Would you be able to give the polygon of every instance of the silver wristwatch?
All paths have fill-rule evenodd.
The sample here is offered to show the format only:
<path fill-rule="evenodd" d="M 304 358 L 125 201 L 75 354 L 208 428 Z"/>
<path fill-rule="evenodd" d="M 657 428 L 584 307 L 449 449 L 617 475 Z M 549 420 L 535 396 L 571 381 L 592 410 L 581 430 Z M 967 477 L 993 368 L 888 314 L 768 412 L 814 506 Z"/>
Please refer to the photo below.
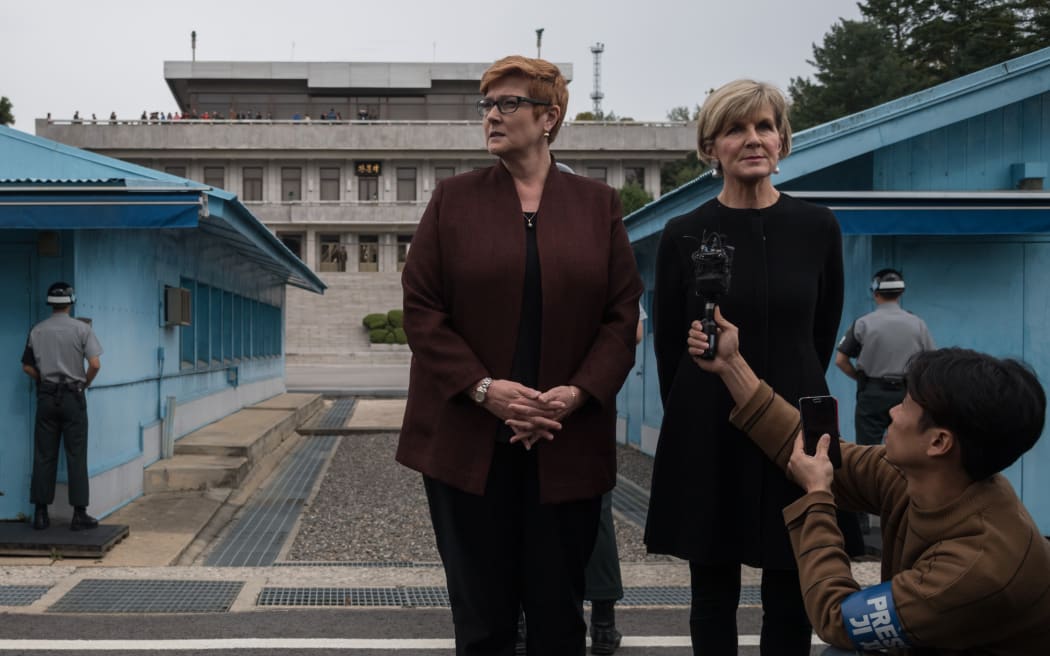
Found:
<path fill-rule="evenodd" d="M 485 377 L 475 389 L 473 393 L 473 399 L 478 404 L 483 404 L 486 398 L 487 392 L 493 381 L 492 377 Z"/>

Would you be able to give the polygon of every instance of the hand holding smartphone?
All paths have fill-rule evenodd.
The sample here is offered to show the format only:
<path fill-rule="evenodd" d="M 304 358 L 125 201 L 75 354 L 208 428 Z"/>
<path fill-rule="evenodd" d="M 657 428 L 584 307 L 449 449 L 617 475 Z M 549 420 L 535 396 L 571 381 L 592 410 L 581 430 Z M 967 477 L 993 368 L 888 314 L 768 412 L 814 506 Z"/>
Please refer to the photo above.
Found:
<path fill-rule="evenodd" d="M 834 468 L 841 467 L 841 451 L 839 441 L 840 434 L 838 424 L 837 400 L 832 396 L 811 396 L 800 398 L 798 403 L 801 419 L 804 443 L 804 452 L 811 456 L 815 454 L 818 441 L 823 434 L 830 434 L 831 440 L 828 451 L 828 456 Z"/>

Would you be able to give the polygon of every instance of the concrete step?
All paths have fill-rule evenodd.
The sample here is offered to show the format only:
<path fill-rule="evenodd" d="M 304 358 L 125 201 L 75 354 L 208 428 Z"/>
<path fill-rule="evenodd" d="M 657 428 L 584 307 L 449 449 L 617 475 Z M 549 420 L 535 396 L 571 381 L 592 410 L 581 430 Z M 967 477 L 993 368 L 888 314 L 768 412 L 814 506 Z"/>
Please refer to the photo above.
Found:
<path fill-rule="evenodd" d="M 323 398 L 320 394 L 286 393 L 245 408 L 195 431 L 178 440 L 174 447 L 174 457 L 156 462 L 145 470 L 144 493 L 149 494 L 186 490 L 235 487 L 242 481 L 254 465 L 275 449 L 323 407 Z"/>
<path fill-rule="evenodd" d="M 268 410 L 289 411 L 293 413 L 298 426 L 314 415 L 324 407 L 324 400 L 322 395 L 309 393 L 284 393 L 248 407 L 244 410 Z"/>
<path fill-rule="evenodd" d="M 202 490 L 213 488 L 235 488 L 244 480 L 250 469 L 249 459 L 245 457 L 206 455 L 182 455 L 159 461 L 147 467 L 144 473 L 144 495 L 175 491 Z"/>
<path fill-rule="evenodd" d="M 286 410 L 241 410 L 179 439 L 174 445 L 174 456 L 192 455 L 231 456 L 247 458 L 251 462 L 255 462 L 260 456 L 276 446 L 296 428 L 294 413 Z"/>

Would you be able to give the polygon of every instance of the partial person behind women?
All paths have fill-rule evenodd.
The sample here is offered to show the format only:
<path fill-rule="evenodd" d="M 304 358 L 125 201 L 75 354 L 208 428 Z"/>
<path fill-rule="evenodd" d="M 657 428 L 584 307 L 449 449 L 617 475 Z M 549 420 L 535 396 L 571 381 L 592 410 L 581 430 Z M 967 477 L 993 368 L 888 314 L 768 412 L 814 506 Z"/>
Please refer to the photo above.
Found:
<path fill-rule="evenodd" d="M 668 222 L 659 243 L 652 313 L 654 342 L 664 414 L 656 452 L 645 541 L 650 552 L 670 554 L 690 561 L 692 596 L 690 630 L 695 654 L 737 654 L 736 616 L 741 582 L 741 563 L 763 569 L 761 654 L 805 655 L 810 651 L 811 628 L 803 606 L 796 567 L 780 511 L 802 493 L 727 421 L 733 402 L 717 378 L 697 368 L 685 350 L 690 322 L 702 316 L 702 302 L 693 291 L 694 268 L 690 257 L 706 234 L 720 233 L 734 250 L 730 291 L 720 302 L 723 315 L 739 326 L 746 359 L 757 364 L 754 370 L 793 403 L 801 396 L 828 394 L 824 375 L 831 359 L 843 301 L 841 236 L 837 221 L 830 211 L 780 193 L 769 179 L 792 148 L 786 100 L 776 87 L 743 79 L 721 87 L 709 96 L 698 116 L 698 153 L 725 180 L 719 195 L 693 211 Z"/>
<path fill-rule="evenodd" d="M 497 61 L 482 77 L 480 107 L 487 150 L 500 159 L 494 166 L 445 179 L 437 186 L 415 234 L 403 274 L 405 328 L 413 354 L 406 411 L 397 454 L 398 462 L 422 472 L 438 548 L 444 565 L 456 633 L 457 654 L 510 655 L 514 650 L 519 607 L 525 609 L 529 655 L 584 654 L 586 629 L 582 608 L 584 568 L 594 543 L 602 494 L 615 484 L 615 396 L 632 365 L 641 283 L 622 219 L 618 193 L 603 183 L 558 171 L 549 149 L 561 125 L 568 99 L 566 80 L 555 66 L 543 60 L 514 56 Z"/>

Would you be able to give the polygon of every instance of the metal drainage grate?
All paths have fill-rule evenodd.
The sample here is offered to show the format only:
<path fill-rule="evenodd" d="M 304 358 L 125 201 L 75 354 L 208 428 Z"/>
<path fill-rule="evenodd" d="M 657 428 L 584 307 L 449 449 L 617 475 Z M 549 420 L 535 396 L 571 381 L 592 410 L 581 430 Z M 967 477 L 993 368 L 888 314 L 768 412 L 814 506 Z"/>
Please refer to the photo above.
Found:
<path fill-rule="evenodd" d="M 405 596 L 400 588 L 287 588 L 264 587 L 257 601 L 258 606 L 368 606 L 401 607 L 405 606 Z"/>
<path fill-rule="evenodd" d="M 432 567 L 441 567 L 441 562 L 435 562 L 386 561 L 283 561 L 272 564 L 276 567 L 345 567 L 368 568 L 409 568 Z"/>
<path fill-rule="evenodd" d="M 311 432 L 316 431 L 344 429 L 356 405 L 356 398 L 351 397 L 349 398 L 342 398 L 335 400 L 332 406 L 316 421 L 311 423 L 308 428 Z"/>
<path fill-rule="evenodd" d="M 27 606 L 38 600 L 49 590 L 49 586 L 0 586 L 0 606 Z"/>
<path fill-rule="evenodd" d="M 689 587 L 633 587 L 624 589 L 624 598 L 618 602 L 619 605 L 628 606 L 688 606 L 691 602 L 691 592 Z M 741 587 L 739 606 L 752 606 L 761 605 L 759 586 L 746 585 Z"/>
<path fill-rule="evenodd" d="M 86 579 L 80 582 L 47 611 L 58 613 L 198 613 L 227 612 L 244 585 L 242 581 L 145 580 L 108 580 Z"/>
<path fill-rule="evenodd" d="M 421 608 L 426 607 L 450 607 L 447 590 L 440 586 L 389 588 L 302 588 L 264 587 L 257 600 L 257 606 L 372 606 Z M 618 604 L 625 606 L 688 606 L 690 602 L 690 589 L 686 587 L 636 587 L 625 589 L 625 596 Z M 740 606 L 760 606 L 759 586 L 741 586 Z"/>
<path fill-rule="evenodd" d="M 645 527 L 649 502 L 649 492 L 623 476 L 618 474 L 616 486 L 613 490 L 612 501 L 613 509 L 617 511 L 627 520 L 641 528 Z"/>
<path fill-rule="evenodd" d="M 204 563 L 209 566 L 268 566 L 275 562 L 296 521 L 322 467 L 338 438 L 333 435 L 307 438 L 281 468 L 269 484 L 256 493 L 230 531 L 208 556 Z"/>
<path fill-rule="evenodd" d="M 760 586 L 749 585 L 747 586 L 742 586 L 739 602 L 739 606 L 761 606 L 761 593 Z"/>
<path fill-rule="evenodd" d="M 417 608 L 424 607 L 449 607 L 450 603 L 448 593 L 446 588 L 441 586 L 425 586 L 423 587 L 412 587 L 404 588 L 406 606 Z"/>

